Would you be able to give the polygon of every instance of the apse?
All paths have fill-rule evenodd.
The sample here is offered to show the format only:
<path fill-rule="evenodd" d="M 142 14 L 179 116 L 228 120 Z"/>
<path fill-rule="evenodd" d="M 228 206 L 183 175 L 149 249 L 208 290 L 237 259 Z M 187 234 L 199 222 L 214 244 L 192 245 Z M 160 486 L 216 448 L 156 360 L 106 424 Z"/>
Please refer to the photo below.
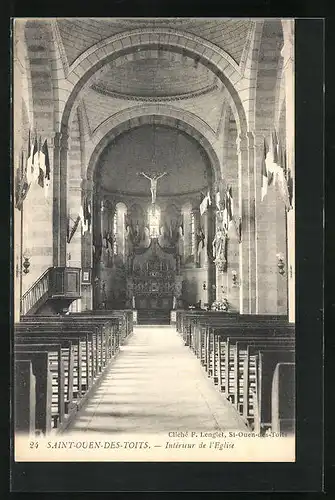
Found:
<path fill-rule="evenodd" d="M 107 146 L 101 156 L 98 168 L 101 188 L 107 192 L 144 197 L 150 196 L 150 181 L 140 173 L 144 172 L 151 177 L 167 172 L 165 176 L 158 181 L 157 192 L 158 197 L 164 197 L 173 196 L 205 190 L 211 178 L 211 173 L 208 158 L 199 144 L 192 138 L 180 130 L 164 126 L 147 124 L 131 130 L 119 136 Z"/>

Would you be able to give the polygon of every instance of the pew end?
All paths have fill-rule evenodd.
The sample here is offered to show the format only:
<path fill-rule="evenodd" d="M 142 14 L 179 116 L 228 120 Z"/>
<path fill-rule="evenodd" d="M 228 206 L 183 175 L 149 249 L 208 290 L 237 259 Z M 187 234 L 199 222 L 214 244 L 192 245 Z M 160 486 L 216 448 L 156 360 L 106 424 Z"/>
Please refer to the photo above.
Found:
<path fill-rule="evenodd" d="M 15 408 L 14 412 L 15 428 L 15 433 L 24 433 L 32 436 L 35 435 L 36 425 L 36 378 L 33 373 L 31 360 L 15 360 Z"/>
<path fill-rule="evenodd" d="M 273 378 L 272 389 L 272 423 L 271 421 L 272 432 L 292 434 L 295 432 L 295 393 L 294 389 L 295 371 L 295 367 L 294 363 L 278 363 L 275 369 Z"/>

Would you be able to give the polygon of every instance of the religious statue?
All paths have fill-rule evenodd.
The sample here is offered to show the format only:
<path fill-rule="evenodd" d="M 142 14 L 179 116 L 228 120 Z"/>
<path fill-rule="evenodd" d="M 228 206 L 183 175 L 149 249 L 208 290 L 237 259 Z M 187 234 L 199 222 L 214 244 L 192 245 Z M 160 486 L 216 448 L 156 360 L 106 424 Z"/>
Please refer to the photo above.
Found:
<path fill-rule="evenodd" d="M 157 180 L 165 175 L 167 175 L 167 172 L 162 173 L 164 174 L 153 176 L 155 177 L 150 177 L 143 172 L 141 172 L 140 175 L 142 175 L 148 179 L 149 180 L 150 180 L 151 185 L 150 189 L 152 198 L 152 204 L 155 204 L 156 199 L 157 187 Z"/>
<path fill-rule="evenodd" d="M 184 257 L 184 234 L 183 227 L 181 226 L 179 226 L 178 233 L 178 245 L 177 252 L 180 257 Z"/>
<path fill-rule="evenodd" d="M 150 232 L 148 227 L 146 226 L 145 225 L 143 232 L 143 237 L 142 241 L 143 243 L 143 247 L 148 248 L 150 244 Z"/>
<path fill-rule="evenodd" d="M 203 228 L 198 228 L 196 232 L 197 250 L 198 257 L 201 251 L 204 247 L 205 241 L 205 235 L 202 229 Z"/>
<path fill-rule="evenodd" d="M 216 233 L 215 237 L 212 243 L 213 256 L 215 260 L 216 265 L 222 270 L 224 270 L 227 262 L 226 259 L 226 238 L 227 238 L 226 234 L 222 229 L 218 229 Z"/>

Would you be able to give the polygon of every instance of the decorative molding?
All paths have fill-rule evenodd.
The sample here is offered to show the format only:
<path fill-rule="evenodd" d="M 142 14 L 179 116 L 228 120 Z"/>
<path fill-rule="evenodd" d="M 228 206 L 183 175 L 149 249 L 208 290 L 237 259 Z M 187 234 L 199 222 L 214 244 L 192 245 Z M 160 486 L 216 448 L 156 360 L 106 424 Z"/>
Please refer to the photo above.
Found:
<path fill-rule="evenodd" d="M 185 130 L 184 126 L 178 126 L 178 120 L 182 120 L 185 124 L 189 123 L 184 119 L 188 117 L 192 119 L 202 127 L 196 129 L 202 134 L 201 130 L 206 130 L 210 134 L 215 136 L 216 132 L 213 128 L 198 115 L 175 106 L 169 106 L 164 103 L 153 103 L 148 105 L 150 107 L 143 108 L 142 105 L 137 105 L 133 107 L 121 110 L 109 117 L 97 126 L 98 127 L 92 131 L 92 135 L 95 136 L 109 123 L 111 124 L 110 130 L 115 127 L 115 123 L 119 122 L 119 117 L 123 116 L 134 117 L 138 118 L 139 123 L 147 123 L 147 115 L 157 116 L 157 120 L 153 119 L 153 123 L 164 123 L 164 117 L 176 119 L 175 128 L 178 129 Z M 180 115 L 180 119 L 176 117 L 176 114 Z"/>
<path fill-rule="evenodd" d="M 141 198 L 150 199 L 150 194 L 145 193 L 145 194 L 137 192 L 132 193 L 120 191 L 121 190 L 114 191 L 110 191 L 105 188 L 101 188 L 101 192 L 103 196 L 107 196 L 131 198 Z M 176 193 L 172 193 L 162 194 L 157 195 L 157 198 L 177 198 L 183 196 L 193 196 L 200 195 L 200 193 L 208 190 L 208 185 L 195 190 Z"/>
<path fill-rule="evenodd" d="M 164 102 L 196 98 L 210 93 L 220 89 L 219 83 L 214 83 L 214 84 L 199 90 L 186 93 L 178 95 L 164 96 L 140 96 L 123 94 L 109 90 L 97 84 L 92 84 L 91 89 L 103 95 L 118 99 L 133 101 L 152 102 Z"/>

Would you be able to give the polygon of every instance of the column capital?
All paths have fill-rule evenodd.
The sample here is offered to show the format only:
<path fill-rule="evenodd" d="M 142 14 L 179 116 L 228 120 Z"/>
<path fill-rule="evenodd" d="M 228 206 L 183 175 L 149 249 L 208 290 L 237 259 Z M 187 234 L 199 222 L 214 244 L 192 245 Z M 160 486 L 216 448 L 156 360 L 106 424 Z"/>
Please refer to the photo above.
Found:
<path fill-rule="evenodd" d="M 251 130 L 246 133 L 247 139 L 248 147 L 251 148 L 255 147 L 256 143 L 256 136 L 255 131 Z"/>
<path fill-rule="evenodd" d="M 239 154 L 243 151 L 246 151 L 248 147 L 248 139 L 247 134 L 239 134 L 236 140 L 237 149 L 237 153 Z"/>

